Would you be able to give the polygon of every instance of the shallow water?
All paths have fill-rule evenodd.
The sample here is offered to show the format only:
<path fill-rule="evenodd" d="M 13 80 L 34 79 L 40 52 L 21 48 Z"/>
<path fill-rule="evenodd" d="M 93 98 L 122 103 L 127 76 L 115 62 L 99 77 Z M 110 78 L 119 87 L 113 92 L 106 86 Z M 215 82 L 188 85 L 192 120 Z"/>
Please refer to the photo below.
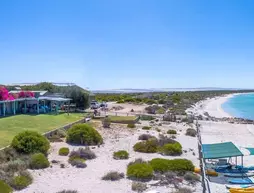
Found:
<path fill-rule="evenodd" d="M 231 98 L 230 98 L 223 104 L 222 105 L 223 110 L 231 115 L 235 117 L 241 118 L 250 119 L 254 120 L 254 93 L 249 93 L 251 94 L 244 94 L 236 95 Z"/>

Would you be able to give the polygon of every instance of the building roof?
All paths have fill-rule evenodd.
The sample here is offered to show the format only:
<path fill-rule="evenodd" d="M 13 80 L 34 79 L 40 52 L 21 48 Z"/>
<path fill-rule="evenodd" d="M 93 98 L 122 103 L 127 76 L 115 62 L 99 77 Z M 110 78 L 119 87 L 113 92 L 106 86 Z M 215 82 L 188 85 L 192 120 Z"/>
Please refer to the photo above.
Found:
<path fill-rule="evenodd" d="M 40 90 L 42 91 L 29 91 L 35 93 L 39 93 L 41 97 L 42 96 L 44 95 L 49 91 Z M 11 94 L 17 94 L 23 91 L 21 90 L 13 90 L 8 92 Z"/>
<path fill-rule="evenodd" d="M 225 142 L 225 143 L 207 144 L 202 144 L 203 154 L 204 159 L 212 159 L 225 158 L 232 157 L 243 156 L 243 153 L 231 142 Z"/>
<path fill-rule="evenodd" d="M 56 97 L 39 97 L 38 100 L 45 100 L 56 101 L 63 102 L 67 101 L 71 101 L 73 99 L 68 98 Z"/>
<path fill-rule="evenodd" d="M 29 98 L 19 98 L 14 100 L 10 100 L 0 101 L 0 105 L 1 103 L 5 103 L 17 101 L 26 101 L 24 100 L 29 101 L 30 101 L 37 100 L 35 101 L 43 100 L 56 101 L 61 102 L 65 102 L 73 100 L 69 98 L 55 97 L 41 97 L 37 98 L 31 97 Z"/>

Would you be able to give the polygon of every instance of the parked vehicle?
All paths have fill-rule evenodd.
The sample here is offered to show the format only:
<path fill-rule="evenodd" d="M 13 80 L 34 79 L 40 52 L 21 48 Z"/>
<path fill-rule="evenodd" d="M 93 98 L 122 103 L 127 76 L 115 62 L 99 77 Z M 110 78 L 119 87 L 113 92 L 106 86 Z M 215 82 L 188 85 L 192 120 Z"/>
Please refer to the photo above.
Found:
<path fill-rule="evenodd" d="M 100 106 L 97 101 L 92 101 L 90 104 L 90 108 L 92 109 L 96 109 L 100 108 Z"/>

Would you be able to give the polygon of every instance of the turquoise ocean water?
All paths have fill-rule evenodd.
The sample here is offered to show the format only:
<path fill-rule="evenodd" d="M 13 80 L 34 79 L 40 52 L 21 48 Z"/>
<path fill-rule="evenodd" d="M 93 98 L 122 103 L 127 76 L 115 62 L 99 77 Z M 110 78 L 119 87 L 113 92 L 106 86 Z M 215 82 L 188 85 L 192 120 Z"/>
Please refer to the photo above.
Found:
<path fill-rule="evenodd" d="M 223 104 L 222 105 L 223 110 L 228 113 L 232 116 L 240 118 L 250 119 L 254 120 L 254 93 L 249 93 L 251 94 L 243 94 L 234 96 L 231 98 L 230 98 Z"/>

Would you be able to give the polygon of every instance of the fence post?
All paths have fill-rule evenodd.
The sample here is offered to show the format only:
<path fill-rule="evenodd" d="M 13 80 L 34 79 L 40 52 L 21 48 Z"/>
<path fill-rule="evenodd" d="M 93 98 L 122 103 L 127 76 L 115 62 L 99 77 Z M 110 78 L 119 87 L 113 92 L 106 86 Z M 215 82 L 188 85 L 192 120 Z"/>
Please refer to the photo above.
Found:
<path fill-rule="evenodd" d="M 203 160 L 202 148 L 202 144 L 200 130 L 199 125 L 197 120 L 196 123 L 197 132 L 198 142 L 198 148 L 199 156 L 200 164 L 200 168 L 202 179 L 202 183 L 203 191 L 201 192 L 206 193 L 206 181 L 205 183 L 206 177 L 206 173 Z M 208 187 L 208 192 L 210 193 L 210 189 Z M 208 181 L 207 183 L 209 183 Z"/>

